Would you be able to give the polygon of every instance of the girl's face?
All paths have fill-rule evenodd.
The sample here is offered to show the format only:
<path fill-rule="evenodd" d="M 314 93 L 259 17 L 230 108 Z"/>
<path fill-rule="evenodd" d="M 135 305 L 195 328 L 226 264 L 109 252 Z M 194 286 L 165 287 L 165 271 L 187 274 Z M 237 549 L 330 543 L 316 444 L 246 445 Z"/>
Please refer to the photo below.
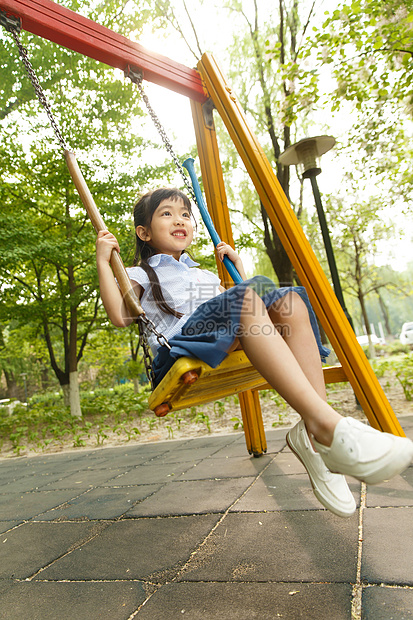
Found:
<path fill-rule="evenodd" d="M 175 200 L 171 199 L 166 199 L 162 201 L 154 212 L 150 226 L 147 230 L 144 226 L 138 226 L 136 230 L 137 236 L 162 253 L 171 255 L 178 261 L 182 253 L 191 243 L 193 239 L 193 226 L 190 213 L 181 198 Z"/>

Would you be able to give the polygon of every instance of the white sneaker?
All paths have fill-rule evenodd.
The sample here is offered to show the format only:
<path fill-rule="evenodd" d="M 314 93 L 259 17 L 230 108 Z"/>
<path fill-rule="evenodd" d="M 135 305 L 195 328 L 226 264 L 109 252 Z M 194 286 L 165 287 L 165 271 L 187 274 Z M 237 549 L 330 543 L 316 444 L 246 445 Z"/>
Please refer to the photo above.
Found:
<path fill-rule="evenodd" d="M 311 443 L 303 420 L 299 420 L 301 421 L 289 431 L 286 437 L 287 443 L 292 451 L 302 463 L 307 471 L 313 488 L 313 492 L 322 505 L 338 516 L 343 517 L 350 517 L 356 511 L 356 504 L 352 494 L 343 475 L 334 473 L 329 470 L 324 463 L 322 458 L 313 448 Z"/>
<path fill-rule="evenodd" d="M 413 443 L 410 439 L 397 436 L 379 431 L 350 417 L 345 417 L 336 425 L 332 445 L 328 448 L 314 440 L 314 445 L 320 454 L 327 467 L 332 471 L 351 476 L 369 484 L 377 484 L 387 480 L 400 473 L 409 466 L 413 458 Z"/>

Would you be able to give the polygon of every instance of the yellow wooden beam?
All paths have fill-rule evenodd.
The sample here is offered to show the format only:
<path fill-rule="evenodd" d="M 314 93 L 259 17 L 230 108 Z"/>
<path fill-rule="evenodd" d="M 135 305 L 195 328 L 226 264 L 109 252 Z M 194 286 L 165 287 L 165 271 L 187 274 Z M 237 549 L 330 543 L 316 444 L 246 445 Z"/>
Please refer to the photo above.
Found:
<path fill-rule="evenodd" d="M 365 355 L 357 341 L 354 333 L 294 213 L 261 146 L 248 124 L 241 106 L 219 67 L 211 54 L 204 54 L 198 64 L 198 68 L 214 105 L 221 116 L 254 184 L 264 206 L 300 279 L 307 291 L 314 309 L 324 328 L 360 403 L 372 426 L 404 437 L 404 433 Z"/>
<path fill-rule="evenodd" d="M 215 129 L 212 118 L 212 111 L 209 107 L 209 122 L 207 127 L 204 111 L 204 106 L 197 102 L 191 100 L 191 106 L 197 143 L 198 154 L 200 161 L 205 197 L 208 209 L 218 234 L 222 240 L 234 246 L 231 222 L 229 214 L 226 194 Z M 258 393 L 253 393 L 249 390 L 240 395 L 240 405 L 242 414 L 245 437 L 248 451 L 256 455 L 264 453 L 267 448 L 260 404 Z M 222 262 L 217 260 L 218 273 L 223 285 L 227 288 L 233 284 Z"/>

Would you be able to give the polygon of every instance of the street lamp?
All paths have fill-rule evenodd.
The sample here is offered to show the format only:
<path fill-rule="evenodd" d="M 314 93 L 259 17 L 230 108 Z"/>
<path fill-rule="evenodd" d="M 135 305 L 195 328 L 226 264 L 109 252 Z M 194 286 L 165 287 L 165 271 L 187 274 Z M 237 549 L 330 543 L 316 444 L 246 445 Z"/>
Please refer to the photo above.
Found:
<path fill-rule="evenodd" d="M 310 179 L 321 229 L 335 294 L 349 322 L 353 326 L 351 318 L 346 308 L 343 295 L 332 246 L 326 219 L 316 178 L 321 172 L 318 161 L 319 158 L 333 147 L 335 143 L 335 138 L 331 136 L 318 136 L 313 138 L 305 138 L 287 148 L 279 157 L 279 163 L 286 166 L 295 164 L 297 166 L 302 177 Z"/>

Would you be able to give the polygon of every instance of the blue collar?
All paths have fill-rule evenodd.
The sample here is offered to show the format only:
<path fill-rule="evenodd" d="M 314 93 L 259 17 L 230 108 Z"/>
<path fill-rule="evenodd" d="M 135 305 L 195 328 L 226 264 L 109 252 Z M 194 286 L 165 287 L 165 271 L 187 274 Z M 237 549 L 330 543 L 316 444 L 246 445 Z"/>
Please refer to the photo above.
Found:
<path fill-rule="evenodd" d="M 150 257 L 147 262 L 151 267 L 155 267 L 162 263 L 177 263 L 185 265 L 189 267 L 199 266 L 199 263 L 192 260 L 185 252 L 181 254 L 178 262 L 172 255 L 166 254 L 157 254 Z"/>

